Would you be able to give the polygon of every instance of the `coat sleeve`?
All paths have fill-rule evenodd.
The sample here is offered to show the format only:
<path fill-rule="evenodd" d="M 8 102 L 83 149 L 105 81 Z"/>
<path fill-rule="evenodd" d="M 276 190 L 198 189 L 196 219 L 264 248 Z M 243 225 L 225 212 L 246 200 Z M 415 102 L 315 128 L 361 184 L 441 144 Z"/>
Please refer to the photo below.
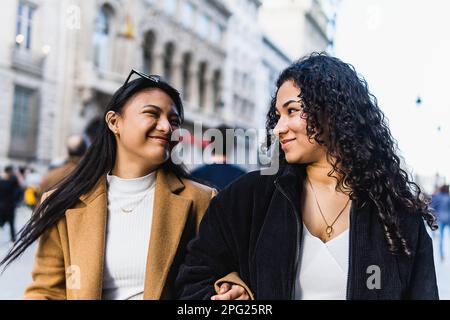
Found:
<path fill-rule="evenodd" d="M 232 238 L 233 236 L 231 231 L 224 221 L 223 216 L 224 213 L 220 208 L 218 197 L 212 198 L 212 200 L 201 222 L 198 235 L 189 243 L 186 257 L 184 263 L 180 268 L 175 284 L 178 298 L 183 299 L 195 300 L 208 299 L 215 294 L 214 284 L 217 280 L 234 271 L 238 270 Z"/>
<path fill-rule="evenodd" d="M 415 300 L 435 300 L 439 299 L 435 268 L 433 254 L 433 247 L 431 238 L 427 232 L 425 225 L 421 219 L 419 227 L 419 235 L 416 253 L 414 259 L 414 263 L 411 275 L 408 298 Z"/>
<path fill-rule="evenodd" d="M 32 283 L 25 289 L 24 298 L 27 299 L 32 299 L 59 300 L 66 299 L 65 268 L 62 247 L 57 225 L 55 225 L 46 232 L 40 237 L 32 273 Z M 44 199 L 49 194 L 45 194 L 42 199 Z"/>

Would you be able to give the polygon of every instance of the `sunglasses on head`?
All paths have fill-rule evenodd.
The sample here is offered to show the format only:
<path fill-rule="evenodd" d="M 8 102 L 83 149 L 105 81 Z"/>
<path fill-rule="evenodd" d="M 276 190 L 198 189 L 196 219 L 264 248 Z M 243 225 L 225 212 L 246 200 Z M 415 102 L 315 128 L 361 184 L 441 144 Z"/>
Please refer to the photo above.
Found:
<path fill-rule="evenodd" d="M 146 79 L 154 83 L 159 87 L 165 88 L 171 91 L 172 91 L 178 95 L 180 95 L 180 93 L 174 88 L 168 84 L 158 75 L 149 75 L 139 71 L 132 69 L 125 82 L 124 85 L 128 84 L 133 75 L 137 75 L 142 78 Z"/>

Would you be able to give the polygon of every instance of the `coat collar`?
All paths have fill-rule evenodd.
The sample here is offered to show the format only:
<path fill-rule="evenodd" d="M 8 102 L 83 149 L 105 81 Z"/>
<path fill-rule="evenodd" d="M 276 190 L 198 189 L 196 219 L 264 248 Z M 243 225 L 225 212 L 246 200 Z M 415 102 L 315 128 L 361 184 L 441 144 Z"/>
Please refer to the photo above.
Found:
<path fill-rule="evenodd" d="M 288 164 L 282 167 L 281 167 L 277 175 L 276 175 L 274 183 L 278 190 L 280 190 L 294 205 L 299 212 L 299 207 L 300 195 L 303 191 L 303 182 L 306 176 L 306 166 L 298 164 Z"/>
<path fill-rule="evenodd" d="M 306 165 L 302 164 L 288 164 L 283 166 L 282 166 L 278 172 L 275 177 L 275 182 L 280 185 L 286 187 L 297 187 L 299 183 L 305 179 L 306 175 Z"/>
<path fill-rule="evenodd" d="M 79 299 L 101 299 L 103 274 L 105 255 L 105 250 L 107 219 L 107 189 L 106 176 L 103 176 L 90 192 L 80 197 L 82 205 L 66 211 L 67 230 L 69 242 L 69 262 L 71 269 L 79 270 L 80 278 L 79 286 L 71 289 L 69 285 L 67 287 L 70 295 Z M 178 249 L 178 245 L 193 201 L 178 194 L 186 187 L 182 181 L 172 173 L 159 169 L 156 175 L 156 181 L 151 232 L 151 236 L 148 253 L 144 289 L 144 299 L 157 299 L 161 298 L 167 277 L 173 260 Z"/>
<path fill-rule="evenodd" d="M 184 189 L 185 187 L 182 181 L 178 177 L 171 173 L 166 171 L 162 168 L 157 171 L 157 184 L 158 182 L 158 178 L 161 180 L 160 183 L 164 187 L 169 189 L 173 193 L 177 193 Z M 85 204 L 89 204 L 94 200 L 100 195 L 107 193 L 107 183 L 106 176 L 102 176 L 97 182 L 94 186 L 91 191 L 86 194 L 80 196 L 80 200 Z"/>

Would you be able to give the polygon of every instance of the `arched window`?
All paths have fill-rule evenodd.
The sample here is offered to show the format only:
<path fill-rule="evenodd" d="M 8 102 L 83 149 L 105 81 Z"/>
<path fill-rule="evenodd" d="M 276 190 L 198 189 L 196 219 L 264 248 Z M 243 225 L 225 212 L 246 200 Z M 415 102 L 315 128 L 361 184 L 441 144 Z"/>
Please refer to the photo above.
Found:
<path fill-rule="evenodd" d="M 192 57 L 191 59 L 191 54 L 188 52 L 183 55 L 182 70 L 182 91 L 184 99 L 189 100 L 190 98 L 190 94 L 189 90 L 190 84 L 190 79 L 191 75 L 190 73 L 191 63 Z"/>
<path fill-rule="evenodd" d="M 111 58 L 112 46 L 111 44 L 112 40 L 112 23 L 114 12 L 110 6 L 105 4 L 101 8 L 98 13 L 95 22 L 95 28 L 93 37 L 94 47 L 94 65 L 98 68 L 102 70 L 108 70 L 111 65 L 112 56 Z"/>
<path fill-rule="evenodd" d="M 156 38 L 154 32 L 150 31 L 149 31 L 145 34 L 144 38 L 143 49 L 143 68 L 144 72 L 146 72 L 150 74 L 152 73 L 154 58 L 154 50 L 155 42 Z"/>
<path fill-rule="evenodd" d="M 206 81 L 207 63 L 205 62 L 201 62 L 199 68 L 198 80 L 199 98 L 199 104 L 200 108 L 201 108 L 205 107 L 206 99 L 206 89 L 207 91 L 206 85 Z"/>
<path fill-rule="evenodd" d="M 171 80 L 172 76 L 174 47 L 173 43 L 170 42 L 166 44 L 164 54 L 164 77 L 169 83 Z"/>
<path fill-rule="evenodd" d="M 216 111 L 222 107 L 221 88 L 222 84 L 221 83 L 221 72 L 220 70 L 216 70 L 214 71 L 213 82 L 213 107 Z"/>

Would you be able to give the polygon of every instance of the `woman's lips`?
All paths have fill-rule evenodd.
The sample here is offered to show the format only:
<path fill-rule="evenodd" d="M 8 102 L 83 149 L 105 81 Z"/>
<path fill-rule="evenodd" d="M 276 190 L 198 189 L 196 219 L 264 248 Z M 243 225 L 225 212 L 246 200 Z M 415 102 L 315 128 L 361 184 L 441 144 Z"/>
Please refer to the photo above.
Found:
<path fill-rule="evenodd" d="M 281 140 L 281 143 L 280 141 L 282 149 L 284 150 L 296 139 L 294 138 L 290 139 L 285 139 Z"/>
<path fill-rule="evenodd" d="M 162 145 L 167 145 L 169 143 L 169 139 L 164 137 L 154 136 L 150 136 L 148 137 L 152 139 L 156 142 L 161 144 Z"/>

